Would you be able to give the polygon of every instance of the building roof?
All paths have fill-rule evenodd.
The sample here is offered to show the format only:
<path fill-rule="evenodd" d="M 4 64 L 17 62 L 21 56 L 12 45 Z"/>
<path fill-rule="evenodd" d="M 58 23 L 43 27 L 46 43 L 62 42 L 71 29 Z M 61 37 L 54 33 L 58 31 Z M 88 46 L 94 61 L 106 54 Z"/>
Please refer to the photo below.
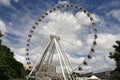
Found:
<path fill-rule="evenodd" d="M 89 80 L 101 80 L 99 78 L 94 75 L 93 75 L 89 78 L 87 79 Z"/>

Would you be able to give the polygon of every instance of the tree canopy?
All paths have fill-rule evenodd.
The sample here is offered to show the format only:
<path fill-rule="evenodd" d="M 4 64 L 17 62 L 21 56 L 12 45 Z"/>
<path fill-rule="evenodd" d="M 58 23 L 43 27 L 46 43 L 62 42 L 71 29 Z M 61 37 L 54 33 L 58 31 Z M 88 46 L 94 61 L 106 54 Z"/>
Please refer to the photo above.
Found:
<path fill-rule="evenodd" d="M 25 71 L 22 64 L 19 62 L 18 62 L 14 59 L 14 55 L 12 51 L 11 53 L 11 51 L 7 46 L 3 45 L 2 46 L 2 41 L 0 38 L 0 80 L 7 80 L 17 78 L 24 78 L 25 76 Z M 2 37 L 1 31 L 0 33 L 0 37 Z"/>
<path fill-rule="evenodd" d="M 117 44 L 113 45 L 113 47 L 115 50 L 116 51 L 112 53 L 111 51 L 110 53 L 110 57 L 109 55 L 110 58 L 115 60 L 116 62 L 116 66 L 115 70 L 111 72 L 111 79 L 114 80 L 120 80 L 120 41 L 116 41 L 116 43 Z"/>

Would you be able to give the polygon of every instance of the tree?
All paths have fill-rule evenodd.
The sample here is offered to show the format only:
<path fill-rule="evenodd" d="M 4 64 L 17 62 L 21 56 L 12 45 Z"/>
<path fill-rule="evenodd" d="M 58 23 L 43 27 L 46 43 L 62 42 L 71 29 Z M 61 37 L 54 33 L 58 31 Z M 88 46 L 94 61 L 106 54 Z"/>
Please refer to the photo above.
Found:
<path fill-rule="evenodd" d="M 116 45 L 113 45 L 113 47 L 115 50 L 116 51 L 112 53 L 111 51 L 110 53 L 110 57 L 109 55 L 110 58 L 115 60 L 116 62 L 116 66 L 115 70 L 111 72 L 111 79 L 114 80 L 120 80 L 120 41 L 116 41 Z"/>
<path fill-rule="evenodd" d="M 0 38 L 0 80 L 7 80 L 15 78 L 24 78 L 25 76 L 25 71 L 22 64 L 21 63 L 16 61 L 13 56 L 14 56 L 13 53 L 14 52 L 10 52 L 12 51 L 7 47 L 8 46 L 2 45 L 2 41 Z M 0 37 L 2 37 L 1 31 L 0 33 Z"/>

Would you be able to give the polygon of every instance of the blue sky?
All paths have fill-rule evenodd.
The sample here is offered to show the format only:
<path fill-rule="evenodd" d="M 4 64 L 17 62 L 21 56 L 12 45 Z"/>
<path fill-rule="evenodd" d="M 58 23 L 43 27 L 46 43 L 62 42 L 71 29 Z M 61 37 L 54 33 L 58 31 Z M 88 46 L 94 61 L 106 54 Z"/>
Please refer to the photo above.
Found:
<path fill-rule="evenodd" d="M 27 35 L 33 24 L 39 17 L 49 9 L 50 9 L 56 5 L 61 2 L 65 2 L 79 5 L 83 7 L 89 11 L 90 13 L 95 15 L 96 20 L 98 20 L 97 24 L 98 34 L 98 40 L 97 38 L 98 45 L 96 48 L 97 52 L 94 54 L 94 58 L 90 61 L 91 65 L 87 67 L 91 69 L 92 72 L 92 68 L 94 73 L 95 72 L 100 72 L 102 69 L 102 71 L 111 70 L 115 68 L 115 64 L 113 60 L 111 60 L 108 58 L 109 52 L 114 51 L 114 50 L 112 47 L 116 40 L 120 40 L 120 0 L 60 0 L 62 1 L 58 0 L 0 0 L 0 29 L 4 35 L 2 39 L 3 39 L 3 44 L 4 44 L 10 47 L 13 52 L 15 52 L 15 58 L 19 61 L 23 63 L 25 63 L 24 56 L 24 50 L 27 37 Z M 102 67 L 98 67 L 101 65 L 103 65 Z M 94 70 L 94 67 L 95 68 L 97 69 Z"/>

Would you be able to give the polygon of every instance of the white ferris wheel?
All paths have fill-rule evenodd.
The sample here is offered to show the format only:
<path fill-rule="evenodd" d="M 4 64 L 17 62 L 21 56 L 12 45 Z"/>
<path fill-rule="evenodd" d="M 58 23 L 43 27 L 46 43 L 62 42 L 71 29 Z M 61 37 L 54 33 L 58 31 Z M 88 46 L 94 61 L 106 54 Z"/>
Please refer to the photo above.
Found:
<path fill-rule="evenodd" d="M 28 35 L 27 41 L 26 54 L 25 53 L 26 57 L 27 64 L 31 70 L 31 71 L 27 77 L 28 79 L 32 78 L 36 80 L 44 80 L 45 77 L 48 77 L 54 80 L 76 80 L 76 72 L 79 71 L 84 70 L 83 67 L 83 66 L 88 64 L 88 60 L 92 58 L 92 54 L 95 50 L 97 35 L 96 33 L 97 31 L 95 22 L 93 18 L 87 10 L 82 7 L 78 5 L 70 4 L 60 4 L 49 10 L 40 17 L 33 25 Z"/>

